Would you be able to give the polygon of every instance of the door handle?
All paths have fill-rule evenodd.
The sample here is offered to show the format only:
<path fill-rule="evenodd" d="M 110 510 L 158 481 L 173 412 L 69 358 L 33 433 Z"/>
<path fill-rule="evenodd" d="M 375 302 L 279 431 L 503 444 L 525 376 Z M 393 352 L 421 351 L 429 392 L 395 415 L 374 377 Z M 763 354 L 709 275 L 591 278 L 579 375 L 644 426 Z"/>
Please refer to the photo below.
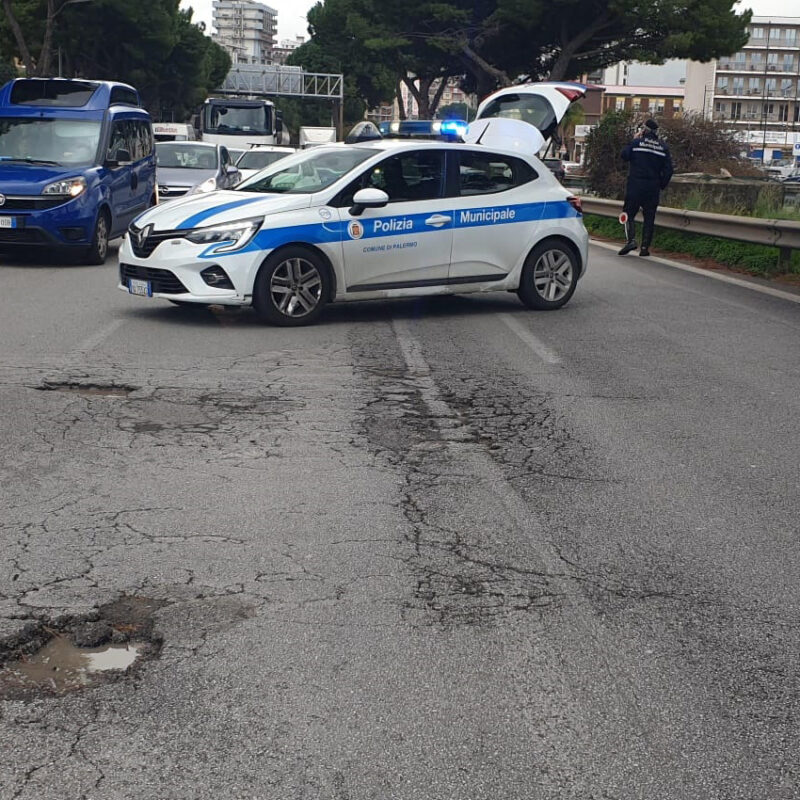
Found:
<path fill-rule="evenodd" d="M 444 226 L 452 221 L 452 217 L 450 216 L 439 214 L 435 214 L 425 220 L 425 224 L 434 227 L 438 228 Z"/>

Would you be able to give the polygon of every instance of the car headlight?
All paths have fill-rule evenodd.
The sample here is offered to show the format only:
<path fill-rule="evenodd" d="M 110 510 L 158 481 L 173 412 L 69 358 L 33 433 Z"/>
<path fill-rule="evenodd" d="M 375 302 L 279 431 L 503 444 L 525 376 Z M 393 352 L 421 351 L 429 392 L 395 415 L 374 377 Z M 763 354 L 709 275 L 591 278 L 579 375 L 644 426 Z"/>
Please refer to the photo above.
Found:
<path fill-rule="evenodd" d="M 207 179 L 201 183 L 192 188 L 190 194 L 210 192 L 216 190 L 217 186 L 216 180 L 215 176 Z"/>
<path fill-rule="evenodd" d="M 86 190 L 87 186 L 85 178 L 81 177 L 76 177 L 68 179 L 60 180 L 43 187 L 42 194 L 47 195 L 60 195 L 76 197 Z"/>
<path fill-rule="evenodd" d="M 219 247 L 213 249 L 213 253 L 223 253 L 239 249 L 249 243 L 264 222 L 262 217 L 231 222 L 226 224 L 194 229 L 186 234 L 184 238 L 193 243 L 205 245 L 209 244 L 222 243 Z"/>

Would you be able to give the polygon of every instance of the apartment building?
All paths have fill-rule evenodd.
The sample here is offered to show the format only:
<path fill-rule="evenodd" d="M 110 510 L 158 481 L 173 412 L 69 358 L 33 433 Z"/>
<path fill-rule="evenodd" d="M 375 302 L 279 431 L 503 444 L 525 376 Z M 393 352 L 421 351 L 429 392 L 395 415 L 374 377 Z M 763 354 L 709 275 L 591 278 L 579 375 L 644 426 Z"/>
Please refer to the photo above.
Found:
<path fill-rule="evenodd" d="M 234 64 L 271 64 L 277 28 L 277 11 L 267 5 L 251 0 L 213 0 L 213 28 L 212 39 L 226 49 L 231 55 Z"/>
<path fill-rule="evenodd" d="M 800 78 L 800 17 L 753 17 L 750 25 L 748 42 L 740 51 L 728 57 L 706 63 L 690 62 L 687 69 L 685 109 L 701 113 L 706 117 L 729 123 L 740 139 L 751 150 L 781 151 L 789 158 L 794 143 L 800 142 L 800 103 L 798 97 Z"/>

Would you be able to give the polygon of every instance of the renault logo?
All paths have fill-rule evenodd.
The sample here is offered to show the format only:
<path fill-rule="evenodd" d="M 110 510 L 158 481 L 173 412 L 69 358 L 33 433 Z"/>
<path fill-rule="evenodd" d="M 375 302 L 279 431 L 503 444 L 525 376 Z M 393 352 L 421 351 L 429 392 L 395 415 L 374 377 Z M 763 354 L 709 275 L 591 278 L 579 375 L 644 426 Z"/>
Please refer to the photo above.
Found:
<path fill-rule="evenodd" d="M 5 205 L 6 199 L 5 195 L 1 194 L 0 195 L 0 206 L 1 206 Z"/>
<path fill-rule="evenodd" d="M 137 246 L 141 248 L 145 245 L 146 241 L 150 234 L 153 228 L 153 224 L 150 224 L 135 232 L 134 236 L 135 236 Z"/>

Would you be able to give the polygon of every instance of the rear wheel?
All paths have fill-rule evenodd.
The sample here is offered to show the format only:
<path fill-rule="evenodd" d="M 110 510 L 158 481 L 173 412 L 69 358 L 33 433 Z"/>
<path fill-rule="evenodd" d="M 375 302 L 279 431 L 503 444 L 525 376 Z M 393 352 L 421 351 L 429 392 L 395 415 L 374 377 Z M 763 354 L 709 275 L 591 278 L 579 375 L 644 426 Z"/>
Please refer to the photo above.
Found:
<path fill-rule="evenodd" d="M 321 257 L 315 253 L 302 247 L 289 247 L 270 256 L 261 268 L 255 282 L 253 296 L 253 305 L 261 320 L 280 326 L 299 326 L 313 323 L 320 315 L 329 295 L 330 279 L 327 266 Z"/>
<path fill-rule="evenodd" d="M 86 260 L 88 264 L 97 265 L 105 263 L 108 251 L 109 235 L 110 224 L 108 215 L 106 211 L 100 210 L 98 214 L 93 234 L 92 241 L 86 253 Z"/>
<path fill-rule="evenodd" d="M 578 260 L 571 248 L 563 242 L 555 240 L 543 242 L 536 246 L 529 255 L 523 268 L 518 293 L 520 300 L 529 308 L 540 310 L 550 310 L 559 308 L 566 304 L 574 292 L 578 277 Z"/>

